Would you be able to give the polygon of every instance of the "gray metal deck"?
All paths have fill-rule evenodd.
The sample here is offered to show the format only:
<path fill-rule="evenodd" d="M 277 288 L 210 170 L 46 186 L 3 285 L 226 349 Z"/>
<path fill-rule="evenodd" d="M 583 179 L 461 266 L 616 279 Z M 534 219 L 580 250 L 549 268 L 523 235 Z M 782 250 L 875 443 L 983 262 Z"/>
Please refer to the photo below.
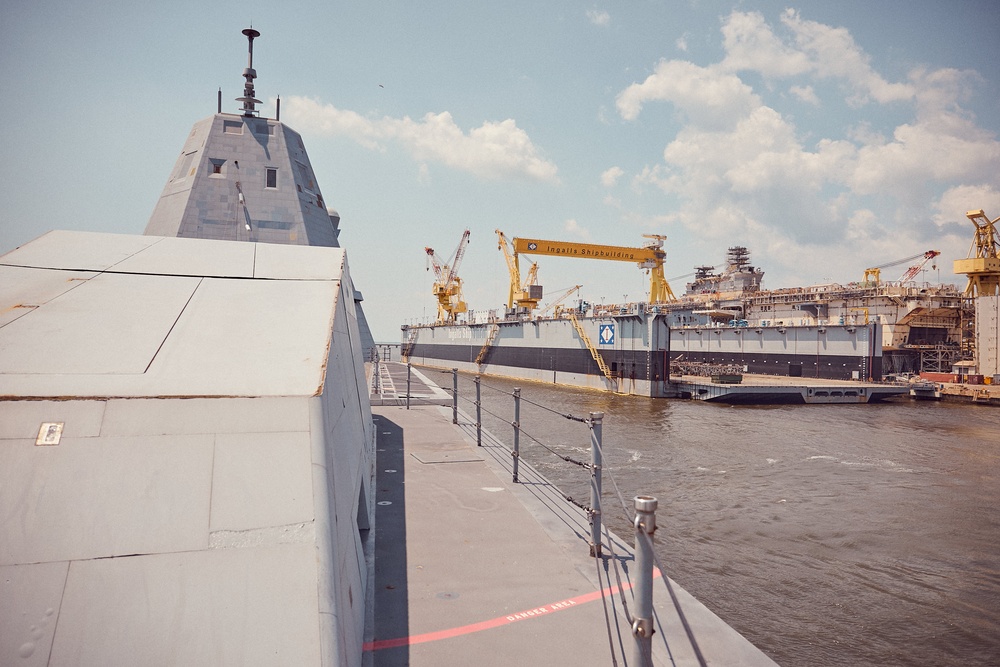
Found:
<path fill-rule="evenodd" d="M 599 561 L 588 555 L 589 524 L 584 511 L 569 503 L 539 474 L 521 461 L 519 484 L 511 483 L 511 457 L 508 450 L 484 433 L 483 447 L 476 447 L 474 420 L 460 413 L 459 425 L 452 425 L 448 406 L 373 407 L 377 435 L 376 542 L 374 577 L 374 613 L 368 624 L 366 666 L 506 664 L 612 665 L 611 645 L 620 665 L 634 664 L 631 632 L 619 602 L 617 586 L 607 594 L 608 624 L 599 591 L 616 580 L 608 546 Z M 708 664 L 773 666 L 774 662 L 679 587 L 672 585 Z M 658 581 L 653 588 L 657 620 L 653 646 L 654 665 L 695 665 L 699 664 L 664 585 Z M 614 545 L 624 586 L 632 585 L 632 549 L 616 538 Z"/>

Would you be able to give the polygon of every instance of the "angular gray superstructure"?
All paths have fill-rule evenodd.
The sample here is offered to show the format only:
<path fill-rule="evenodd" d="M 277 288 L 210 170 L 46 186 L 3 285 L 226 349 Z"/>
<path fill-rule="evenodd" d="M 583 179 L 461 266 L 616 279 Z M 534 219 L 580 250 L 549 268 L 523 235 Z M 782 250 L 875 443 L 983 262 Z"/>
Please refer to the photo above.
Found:
<path fill-rule="evenodd" d="M 373 548 L 375 433 L 368 401 L 348 263 L 343 249 L 79 232 L 56 231 L 0 257 L 0 629 L 0 665 L 314 665 L 321 667 L 362 664 L 368 567 Z"/>
<path fill-rule="evenodd" d="M 188 137 L 145 230 L 146 235 L 338 247 L 338 215 L 328 211 L 300 135 L 278 120 L 219 113 L 196 123 Z"/>
<path fill-rule="evenodd" d="M 246 81 L 240 114 L 223 113 L 220 93 L 217 113 L 194 124 L 144 231 L 146 235 L 282 244 L 339 247 L 339 215 L 327 207 L 299 132 L 280 122 L 280 99 L 275 119 L 260 117 L 254 96 L 253 39 L 260 35 L 256 30 L 247 29 L 242 32 L 249 38 L 249 63 L 243 74 Z M 367 356 L 374 342 L 362 309 L 360 291 L 355 289 L 357 317 L 361 332 L 363 353 Z"/>

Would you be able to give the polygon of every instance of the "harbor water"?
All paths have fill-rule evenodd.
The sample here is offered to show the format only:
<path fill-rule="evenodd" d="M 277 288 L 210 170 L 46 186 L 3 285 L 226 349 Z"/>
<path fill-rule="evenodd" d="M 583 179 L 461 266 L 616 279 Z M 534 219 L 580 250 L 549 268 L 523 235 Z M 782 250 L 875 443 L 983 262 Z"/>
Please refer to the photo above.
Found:
<path fill-rule="evenodd" d="M 995 408 L 967 404 L 899 401 L 873 405 L 791 406 L 725 406 L 688 401 L 628 397 L 486 376 L 482 381 L 483 425 L 509 445 L 512 441 L 513 387 L 521 386 L 521 455 L 573 498 L 589 499 L 589 473 L 565 462 L 533 441 L 581 461 L 589 462 L 587 426 L 555 415 L 549 409 L 580 416 L 603 411 L 605 522 L 621 536 L 632 536 L 631 527 L 608 475 L 613 476 L 628 504 L 639 493 L 658 497 L 657 556 L 674 579 L 781 665 L 1000 665 L 1000 415 Z M 459 376 L 460 409 L 474 415 L 473 376 Z M 431 371 L 432 380 L 450 388 L 451 378 Z"/>

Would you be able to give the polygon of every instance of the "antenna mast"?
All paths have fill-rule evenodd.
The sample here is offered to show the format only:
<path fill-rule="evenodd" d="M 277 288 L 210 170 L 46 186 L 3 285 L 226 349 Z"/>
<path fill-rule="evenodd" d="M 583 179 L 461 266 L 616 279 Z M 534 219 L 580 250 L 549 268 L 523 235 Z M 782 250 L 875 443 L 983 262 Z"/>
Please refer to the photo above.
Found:
<path fill-rule="evenodd" d="M 249 42 L 248 65 L 244 70 L 243 75 L 246 80 L 244 88 L 244 96 L 235 100 L 243 103 L 243 115 L 247 117 L 253 117 L 258 115 L 254 105 L 262 102 L 255 98 L 255 93 L 253 81 L 256 77 L 256 73 L 253 67 L 253 42 L 254 38 L 259 37 L 260 33 L 252 28 L 243 29 L 242 34 L 247 36 Z"/>

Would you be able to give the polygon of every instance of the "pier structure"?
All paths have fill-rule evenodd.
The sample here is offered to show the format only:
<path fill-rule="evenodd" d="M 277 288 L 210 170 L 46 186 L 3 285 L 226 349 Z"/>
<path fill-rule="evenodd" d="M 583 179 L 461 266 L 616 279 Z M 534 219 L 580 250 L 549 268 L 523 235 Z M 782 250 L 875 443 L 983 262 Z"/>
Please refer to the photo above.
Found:
<path fill-rule="evenodd" d="M 426 372 L 411 386 L 414 396 L 410 406 L 385 404 L 372 406 L 377 435 L 376 528 L 372 614 L 365 646 L 367 667 L 490 664 L 611 664 L 612 646 L 619 664 L 630 664 L 635 642 L 621 603 L 622 591 L 629 608 L 634 614 L 633 587 L 637 585 L 634 543 L 613 534 L 597 559 L 589 555 L 590 525 L 586 510 L 568 501 L 556 487 L 522 459 L 519 463 L 519 482 L 514 483 L 512 453 L 491 434 L 483 432 L 481 447 L 476 444 L 476 418 L 461 411 L 455 425 L 451 406 L 442 405 L 432 388 L 444 391 L 450 383 Z M 770 666 L 776 663 L 672 581 L 678 603 L 707 664 Z M 659 574 L 654 579 L 652 652 L 650 665 L 701 665 Z M 405 364 L 387 363 L 394 378 L 405 376 Z M 606 581 L 614 581 L 615 558 L 622 573 L 622 590 Z M 669 523 L 661 520 L 656 539 L 669 539 Z"/>

